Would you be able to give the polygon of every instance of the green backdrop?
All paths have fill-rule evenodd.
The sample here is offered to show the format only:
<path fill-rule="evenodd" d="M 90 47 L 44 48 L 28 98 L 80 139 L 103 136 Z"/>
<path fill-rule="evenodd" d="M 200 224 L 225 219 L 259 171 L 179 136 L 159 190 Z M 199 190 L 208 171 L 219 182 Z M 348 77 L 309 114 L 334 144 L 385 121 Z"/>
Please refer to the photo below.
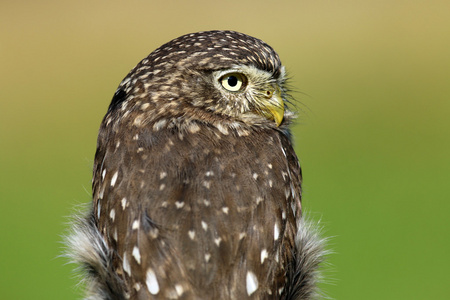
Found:
<path fill-rule="evenodd" d="M 0 285 L 1 299 L 77 299 L 81 297 L 70 265 L 58 256 L 62 250 L 61 236 L 67 228 L 67 218 L 76 206 L 90 201 L 90 178 L 98 127 L 119 82 L 136 63 L 161 44 L 184 33 L 213 29 L 233 29 L 261 38 L 277 50 L 289 72 L 295 97 L 299 100 L 299 118 L 294 130 L 296 146 L 304 171 L 304 207 L 314 219 L 321 220 L 325 235 L 330 236 L 329 248 L 333 250 L 325 269 L 326 281 L 321 287 L 333 299 L 450 299 L 449 183 L 450 179 L 450 1 L 387 1 L 206 1 L 56 1 L 42 1 L 1 1 L 0 6 Z"/>

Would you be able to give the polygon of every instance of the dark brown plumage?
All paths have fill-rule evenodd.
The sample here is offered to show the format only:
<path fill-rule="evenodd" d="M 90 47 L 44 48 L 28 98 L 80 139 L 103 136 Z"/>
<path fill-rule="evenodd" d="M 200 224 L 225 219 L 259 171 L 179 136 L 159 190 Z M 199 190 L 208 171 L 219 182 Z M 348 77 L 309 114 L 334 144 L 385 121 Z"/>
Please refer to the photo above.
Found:
<path fill-rule="evenodd" d="M 314 296 L 318 264 L 322 259 L 321 245 L 314 232 L 303 221 L 301 214 L 301 170 L 289 137 L 288 128 L 292 115 L 285 106 L 285 72 L 275 51 L 261 40 L 233 31 L 209 31 L 182 36 L 160 47 L 139 63 L 119 85 L 100 128 L 93 176 L 93 206 L 88 218 L 80 218 L 69 241 L 73 251 L 72 257 L 88 270 L 88 299 L 310 299 Z"/>

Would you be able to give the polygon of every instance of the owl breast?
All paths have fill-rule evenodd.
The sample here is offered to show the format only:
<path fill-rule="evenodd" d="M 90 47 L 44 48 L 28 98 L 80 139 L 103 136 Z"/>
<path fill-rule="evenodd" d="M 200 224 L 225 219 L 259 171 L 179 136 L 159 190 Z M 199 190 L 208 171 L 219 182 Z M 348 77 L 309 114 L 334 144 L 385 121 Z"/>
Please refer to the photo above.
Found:
<path fill-rule="evenodd" d="M 122 138 L 119 148 L 115 137 L 106 141 L 104 158 L 96 173 L 100 183 L 96 191 L 98 224 L 111 247 L 118 250 L 114 261 L 131 293 L 135 284 L 146 285 L 149 269 L 159 290 L 175 283 L 184 294 L 201 295 L 205 297 L 229 298 L 276 294 L 286 284 L 286 262 L 291 259 L 296 227 L 294 205 L 296 195 L 291 191 L 300 189 L 291 180 L 291 172 L 282 141 L 288 142 L 287 138 L 278 131 L 263 130 L 252 132 L 245 137 L 231 131 L 226 134 L 218 130 L 204 129 L 199 124 L 199 130 L 194 133 L 163 129 L 151 132 L 137 132 L 128 139 Z"/>

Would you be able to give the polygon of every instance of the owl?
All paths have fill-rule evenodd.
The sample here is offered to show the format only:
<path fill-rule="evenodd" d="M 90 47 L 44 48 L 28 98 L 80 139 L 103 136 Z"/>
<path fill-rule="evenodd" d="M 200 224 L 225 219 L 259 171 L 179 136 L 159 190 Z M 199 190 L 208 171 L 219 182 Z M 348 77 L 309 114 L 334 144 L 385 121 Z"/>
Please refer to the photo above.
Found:
<path fill-rule="evenodd" d="M 93 202 L 88 214 L 78 217 L 68 238 L 71 258 L 83 268 L 87 291 L 86 299 L 311 299 L 318 295 L 316 287 L 319 266 L 323 259 L 323 243 L 312 226 L 303 219 L 301 201 L 301 169 L 292 144 L 289 126 L 296 115 L 288 108 L 290 96 L 286 87 L 286 73 L 278 55 L 269 45 L 256 38 L 233 31 L 208 31 L 184 35 L 161 46 L 136 65 L 120 84 L 115 93 L 100 127 L 93 170 Z"/>

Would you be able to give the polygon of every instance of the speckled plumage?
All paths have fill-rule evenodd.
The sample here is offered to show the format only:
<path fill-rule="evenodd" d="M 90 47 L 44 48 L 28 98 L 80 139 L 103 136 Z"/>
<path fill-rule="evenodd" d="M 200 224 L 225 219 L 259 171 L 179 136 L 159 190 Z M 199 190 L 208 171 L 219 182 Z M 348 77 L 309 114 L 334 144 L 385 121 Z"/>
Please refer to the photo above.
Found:
<path fill-rule="evenodd" d="M 139 63 L 119 85 L 100 129 L 94 166 L 92 210 L 88 217 L 79 219 L 69 242 L 73 250 L 72 257 L 89 271 L 88 299 L 311 299 L 316 295 L 315 284 L 318 263 L 322 260 L 321 243 L 301 217 L 301 170 L 290 140 L 288 127 L 292 114 L 283 103 L 286 98 L 284 69 L 276 52 L 261 40 L 233 31 L 209 31 L 182 36 L 160 47 Z M 225 89 L 229 74 L 238 74 L 245 86 L 237 92 Z"/>

